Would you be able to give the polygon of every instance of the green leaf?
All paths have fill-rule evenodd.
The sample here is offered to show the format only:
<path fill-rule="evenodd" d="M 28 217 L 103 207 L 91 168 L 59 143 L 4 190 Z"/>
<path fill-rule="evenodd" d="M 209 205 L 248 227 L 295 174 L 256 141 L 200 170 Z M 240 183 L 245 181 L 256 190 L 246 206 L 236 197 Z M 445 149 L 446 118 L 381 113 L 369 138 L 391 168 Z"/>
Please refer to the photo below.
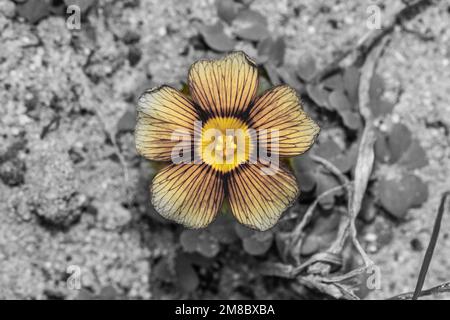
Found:
<path fill-rule="evenodd" d="M 298 76 L 306 82 L 312 79 L 315 74 L 316 70 L 316 60 L 310 55 L 305 55 L 307 56 L 302 56 L 298 64 L 297 71 Z"/>
<path fill-rule="evenodd" d="M 182 289 L 186 292 L 191 292 L 195 290 L 198 286 L 200 282 L 199 278 L 187 256 L 183 254 L 179 254 L 176 258 L 175 263 L 175 272 L 177 277 L 178 283 Z"/>
<path fill-rule="evenodd" d="M 362 122 L 360 114 L 356 112 L 348 110 L 344 110 L 339 113 L 342 119 L 344 124 L 347 128 L 355 131 L 362 127 Z"/>
<path fill-rule="evenodd" d="M 375 145 L 375 154 L 377 159 L 385 163 L 396 163 L 401 157 L 405 157 L 405 153 L 408 151 L 411 146 L 412 142 L 412 136 L 411 132 L 408 127 L 400 123 L 396 123 L 390 128 L 389 132 L 385 133 L 379 132 Z M 421 150 L 417 150 L 417 146 L 413 146 L 416 148 L 410 151 L 420 153 Z M 418 158 L 418 165 L 424 161 Z M 404 163 L 408 164 L 408 159 L 403 159 Z M 411 168 L 415 165 L 411 163 Z M 416 155 L 421 156 L 420 154 Z"/>
<path fill-rule="evenodd" d="M 33 0 L 35 1 L 28 1 L 21 3 L 16 4 L 16 9 L 17 15 L 26 19 L 29 23 L 34 24 L 45 18 L 50 15 L 50 11 L 51 5 L 50 0 L 43 0 L 39 1 Z"/>
<path fill-rule="evenodd" d="M 268 79 L 264 76 L 260 76 L 259 80 L 259 84 L 257 92 L 257 96 L 259 96 L 263 94 L 264 92 L 272 87 L 272 85 Z"/>
<path fill-rule="evenodd" d="M 380 99 L 382 100 L 371 100 L 371 106 L 372 112 L 374 117 L 384 116 L 392 112 L 393 108 L 394 108 L 394 104 L 384 99 Z"/>
<path fill-rule="evenodd" d="M 281 84 L 281 80 L 279 76 L 278 71 L 274 64 L 269 61 L 268 60 L 265 64 L 264 62 L 264 69 L 273 87 L 274 86 Z"/>
<path fill-rule="evenodd" d="M 267 27 L 267 21 L 265 17 L 258 12 L 250 9 L 246 9 L 248 10 L 241 11 L 234 20 L 233 23 L 234 32 L 238 37 L 246 40 L 255 41 L 259 41 L 268 37 L 269 33 Z"/>
<path fill-rule="evenodd" d="M 449 191 L 442 193 L 440 204 L 438 210 L 437 216 L 436 216 L 431 237 L 423 260 L 419 274 L 417 282 L 413 295 L 411 299 L 414 300 L 418 299 L 422 291 L 423 286 L 429 266 L 431 262 L 436 244 L 439 236 L 441 226 L 441 222 L 445 211 L 445 206 L 447 199 L 450 195 Z"/>
<path fill-rule="evenodd" d="M 344 150 L 340 148 L 336 142 L 331 138 L 326 139 L 328 140 L 319 140 L 319 143 L 314 147 L 313 152 L 319 156 L 326 159 L 335 165 L 340 171 L 344 173 L 348 173 L 352 169 L 356 163 L 356 159 L 358 151 L 358 147 L 357 143 L 353 143 L 350 147 L 346 147 Z"/>
<path fill-rule="evenodd" d="M 343 83 L 345 91 L 347 94 L 351 103 L 353 108 L 356 109 L 358 98 L 358 94 L 360 75 L 359 69 L 353 66 L 350 66 L 344 70 L 343 79 Z"/>
<path fill-rule="evenodd" d="M 299 79 L 292 67 L 288 66 L 277 67 L 277 71 L 283 82 L 290 86 L 298 91 L 304 91 L 304 85 Z"/>
<path fill-rule="evenodd" d="M 283 64 L 286 46 L 285 42 L 283 37 L 279 37 L 274 40 L 270 37 L 269 37 L 259 42 L 257 49 L 258 49 L 258 55 L 261 62 L 265 62 L 269 61 L 276 66 L 279 66 Z"/>
<path fill-rule="evenodd" d="M 202 26 L 199 31 L 208 46 L 212 49 L 219 52 L 225 52 L 232 51 L 235 46 L 235 41 L 229 38 L 224 32 L 222 23 L 218 22 L 216 24 L 209 26 Z"/>
<path fill-rule="evenodd" d="M 339 186 L 339 183 L 335 176 L 326 172 L 321 170 L 317 170 L 314 175 L 317 185 L 316 192 L 316 196 L 321 194 L 328 190 Z M 320 199 L 319 203 L 320 207 L 326 210 L 332 209 L 335 203 L 336 196 L 341 196 L 343 193 L 342 189 L 335 192 L 333 192 Z"/>
<path fill-rule="evenodd" d="M 334 109 L 339 113 L 345 111 L 351 111 L 351 103 L 348 98 L 342 90 L 336 89 L 329 94 L 329 103 L 330 107 Z"/>
<path fill-rule="evenodd" d="M 321 84 L 315 85 L 311 84 L 307 84 L 306 89 L 307 93 L 311 100 L 321 107 L 325 107 L 326 109 L 331 110 L 331 106 L 329 104 L 328 100 L 329 92 L 326 90 L 324 88 Z"/>
<path fill-rule="evenodd" d="M 410 131 L 408 127 L 400 123 L 396 123 L 392 128 L 389 135 L 387 140 L 390 154 L 390 162 L 393 163 L 397 162 L 400 158 L 410 146 L 412 140 L 412 136 Z"/>
<path fill-rule="evenodd" d="M 428 164 L 428 159 L 427 155 L 425 151 L 417 140 L 413 139 L 408 149 L 401 156 L 398 162 L 398 164 L 406 168 L 411 170 L 421 168 Z"/>
<path fill-rule="evenodd" d="M 332 75 L 327 78 L 322 82 L 324 87 L 330 90 L 334 90 L 343 92 L 344 90 L 343 78 L 341 74 L 339 73 L 337 73 Z"/>
<path fill-rule="evenodd" d="M 308 256 L 313 254 L 319 251 L 326 250 L 330 245 L 333 240 L 336 236 L 339 223 L 340 219 L 340 215 L 335 213 L 327 216 L 321 215 L 316 219 L 313 223 L 312 229 L 308 232 L 303 242 L 301 251 L 302 255 Z"/>
<path fill-rule="evenodd" d="M 86 14 L 93 6 L 97 4 L 97 0 L 64 0 L 64 1 L 67 6 L 74 5 L 78 6 L 80 9 L 82 15 Z"/>
<path fill-rule="evenodd" d="M 251 236 L 242 240 L 243 242 L 243 247 L 246 252 L 252 255 L 256 256 L 265 254 L 270 248 L 272 244 L 273 240 L 273 234 L 271 231 L 259 232 L 258 231 Z"/>
<path fill-rule="evenodd" d="M 126 111 L 121 117 L 118 121 L 116 126 L 116 130 L 118 133 L 125 132 L 134 132 L 136 124 L 136 115 L 134 111 Z"/>
<path fill-rule="evenodd" d="M 211 234 L 213 234 L 217 240 L 221 243 L 226 244 L 230 244 L 236 241 L 238 237 L 237 236 L 234 226 L 236 221 L 230 215 L 224 214 L 220 214 L 217 218 L 208 228 Z"/>
<path fill-rule="evenodd" d="M 428 187 L 421 179 L 416 176 L 411 174 L 408 174 L 400 177 L 390 178 L 382 178 L 378 184 L 377 189 L 380 202 L 384 209 L 397 218 L 402 219 L 410 208 L 421 205 L 428 198 Z"/>
<path fill-rule="evenodd" d="M 371 79 L 369 91 L 369 96 L 371 101 L 379 101 L 384 91 L 384 81 L 379 74 L 375 73 L 372 77 Z"/>
<path fill-rule="evenodd" d="M 209 231 L 205 229 L 199 230 L 191 230 L 187 229 L 182 232 L 180 236 L 180 242 L 183 248 L 186 252 L 191 253 L 197 252 L 206 257 L 211 258 L 217 255 L 220 250 L 220 247 L 217 238 Z"/>
<path fill-rule="evenodd" d="M 394 106 L 391 102 L 384 100 L 382 97 L 384 90 L 385 90 L 384 81 L 378 74 L 374 74 L 371 80 L 370 88 L 369 89 L 370 105 L 372 112 L 375 117 L 383 116 L 389 114 L 392 110 Z"/>
<path fill-rule="evenodd" d="M 314 174 L 316 169 L 316 165 L 309 156 L 305 155 L 293 158 L 292 165 L 295 174 L 297 178 L 297 182 L 302 193 L 305 192 L 309 192 L 313 191 L 316 185 L 316 182 Z"/>
<path fill-rule="evenodd" d="M 271 246 L 273 241 L 273 232 L 270 230 L 262 232 L 260 231 L 256 231 L 239 224 L 235 224 L 235 229 L 237 234 L 242 241 L 243 247 L 246 252 L 252 255 L 261 255 L 267 252 Z"/>
<path fill-rule="evenodd" d="M 218 17 L 229 24 L 231 24 L 234 19 L 236 18 L 239 13 L 244 7 L 241 3 L 236 2 L 232 0 L 217 0 L 216 3 Z"/>

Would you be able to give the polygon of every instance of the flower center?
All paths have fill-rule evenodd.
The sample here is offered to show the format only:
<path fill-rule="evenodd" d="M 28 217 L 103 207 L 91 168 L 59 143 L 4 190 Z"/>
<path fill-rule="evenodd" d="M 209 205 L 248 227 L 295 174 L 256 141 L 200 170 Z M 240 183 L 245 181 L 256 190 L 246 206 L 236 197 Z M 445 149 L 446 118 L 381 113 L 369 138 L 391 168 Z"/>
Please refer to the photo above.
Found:
<path fill-rule="evenodd" d="M 203 161 L 211 166 L 215 169 L 224 173 L 232 170 L 242 163 L 249 159 L 251 143 L 250 135 L 248 126 L 242 120 L 232 117 L 216 117 L 208 120 L 203 126 L 201 136 L 200 153 Z"/>

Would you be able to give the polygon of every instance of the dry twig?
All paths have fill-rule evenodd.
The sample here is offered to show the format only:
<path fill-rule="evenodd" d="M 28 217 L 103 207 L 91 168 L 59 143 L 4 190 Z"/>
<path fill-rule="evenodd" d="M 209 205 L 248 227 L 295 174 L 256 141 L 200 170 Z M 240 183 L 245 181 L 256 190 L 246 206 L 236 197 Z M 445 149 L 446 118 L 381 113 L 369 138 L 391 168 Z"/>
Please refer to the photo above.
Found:
<path fill-rule="evenodd" d="M 352 61 L 348 64 L 355 64 L 362 65 L 366 59 L 366 57 L 377 44 L 387 35 L 393 31 L 396 26 L 405 24 L 403 22 L 410 20 L 422 12 L 433 4 L 434 0 L 416 0 L 411 3 L 392 16 L 390 19 L 387 19 L 385 24 L 379 29 L 375 29 L 367 33 L 357 42 L 356 46 L 348 49 L 341 54 L 329 64 L 315 74 L 315 76 L 308 82 L 317 83 L 321 81 L 336 72 L 339 71 L 341 62 L 350 55 Z"/>

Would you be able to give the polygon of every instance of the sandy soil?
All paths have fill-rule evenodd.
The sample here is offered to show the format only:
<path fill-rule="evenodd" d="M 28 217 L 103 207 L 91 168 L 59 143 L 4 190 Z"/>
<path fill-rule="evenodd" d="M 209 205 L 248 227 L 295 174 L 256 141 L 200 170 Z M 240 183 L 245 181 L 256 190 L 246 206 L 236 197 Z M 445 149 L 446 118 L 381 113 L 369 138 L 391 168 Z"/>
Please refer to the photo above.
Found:
<path fill-rule="evenodd" d="M 186 78 L 189 65 L 206 53 L 192 48 L 199 24 L 215 22 L 218 18 L 213 0 L 187 1 L 119 1 L 101 0 L 98 8 L 88 15 L 79 31 L 67 30 L 63 17 L 51 16 L 32 26 L 16 15 L 14 1 L 0 0 L 0 174 L 0 299 L 22 299 L 74 298 L 80 293 L 67 287 L 67 266 L 81 266 L 83 287 L 97 293 L 112 286 L 118 294 L 131 298 L 165 298 L 179 296 L 168 294 L 152 281 L 152 271 L 157 262 L 174 256 L 177 249 L 179 229 L 158 219 L 149 204 L 148 185 L 155 169 L 136 155 L 129 120 L 121 118 L 124 113 L 134 111 L 136 97 L 146 88 L 165 83 L 179 86 Z M 407 24 L 408 28 L 424 33 L 432 39 L 398 29 L 393 32 L 391 42 L 379 64 L 379 71 L 393 92 L 402 92 L 392 115 L 407 124 L 427 151 L 429 164 L 416 172 L 429 184 L 429 199 L 421 208 L 410 210 L 404 223 L 394 222 L 380 213 L 375 223 L 365 228 L 364 233 L 389 233 L 391 241 L 370 254 L 382 271 L 382 287 L 368 298 L 383 298 L 413 289 L 424 250 L 413 250 L 412 244 L 426 246 L 442 192 L 450 188 L 450 66 L 450 7 L 443 1 Z M 260 0 L 250 5 L 269 19 L 269 32 L 286 38 L 286 63 L 294 65 L 307 53 L 316 56 L 321 66 L 331 60 L 338 51 L 352 45 L 368 31 L 365 25 L 368 1 L 278 1 Z M 425 287 L 450 280 L 450 216 L 445 214 L 440 238 Z M 375 1 L 384 6 L 383 17 L 397 10 L 401 1 Z M 252 56 L 256 49 L 243 41 L 236 46 Z"/>

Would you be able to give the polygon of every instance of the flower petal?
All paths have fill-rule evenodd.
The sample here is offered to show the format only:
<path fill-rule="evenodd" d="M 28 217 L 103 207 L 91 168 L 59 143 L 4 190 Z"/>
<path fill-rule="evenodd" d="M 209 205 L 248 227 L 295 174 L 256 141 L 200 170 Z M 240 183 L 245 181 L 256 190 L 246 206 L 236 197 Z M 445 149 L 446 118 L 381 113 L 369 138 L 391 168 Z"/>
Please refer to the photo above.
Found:
<path fill-rule="evenodd" d="M 245 164 L 230 173 L 227 182 L 227 188 L 229 196 L 229 200 L 233 214 L 240 223 L 252 228 L 263 231 L 268 229 L 275 225 L 281 215 L 295 200 L 299 194 L 299 190 L 294 176 L 283 168 L 271 168 L 258 162 L 257 164 Z M 271 175 L 266 174 L 270 171 Z"/>
<path fill-rule="evenodd" d="M 136 148 L 139 154 L 151 160 L 164 161 L 170 161 L 173 148 L 176 146 L 182 147 L 180 140 L 173 140 L 172 137 L 175 133 L 181 139 L 188 136 L 193 137 L 194 127 L 194 123 L 198 118 L 198 114 L 190 100 L 178 91 L 168 86 L 163 86 L 158 88 L 147 91 L 141 96 L 138 102 L 138 116 L 135 133 L 135 138 Z M 190 147 L 190 142 L 186 140 L 186 148 Z"/>
<path fill-rule="evenodd" d="M 242 52 L 234 52 L 219 60 L 202 60 L 193 64 L 189 72 L 189 85 L 191 94 L 193 99 L 208 116 L 235 116 L 244 112 L 253 100 L 256 95 L 258 84 L 258 71 L 256 65 Z"/>
<path fill-rule="evenodd" d="M 200 228 L 205 227 L 213 221 L 221 207 L 224 196 L 224 187 L 221 174 L 205 163 L 200 165 L 194 164 L 172 164 L 165 168 L 157 174 L 153 180 L 151 191 L 152 197 L 152 202 L 156 210 L 164 217 L 191 228 Z"/>
<path fill-rule="evenodd" d="M 268 148 L 273 153 L 277 153 L 275 149 L 270 147 L 270 136 L 260 130 L 278 130 L 279 137 L 278 152 L 279 156 L 284 157 L 296 156 L 305 152 L 312 146 L 320 130 L 318 126 L 303 110 L 300 99 L 297 95 L 295 90 L 285 85 L 281 85 L 271 89 L 261 96 L 257 98 L 249 113 L 250 123 L 250 127 L 256 129 L 259 143 Z"/>

